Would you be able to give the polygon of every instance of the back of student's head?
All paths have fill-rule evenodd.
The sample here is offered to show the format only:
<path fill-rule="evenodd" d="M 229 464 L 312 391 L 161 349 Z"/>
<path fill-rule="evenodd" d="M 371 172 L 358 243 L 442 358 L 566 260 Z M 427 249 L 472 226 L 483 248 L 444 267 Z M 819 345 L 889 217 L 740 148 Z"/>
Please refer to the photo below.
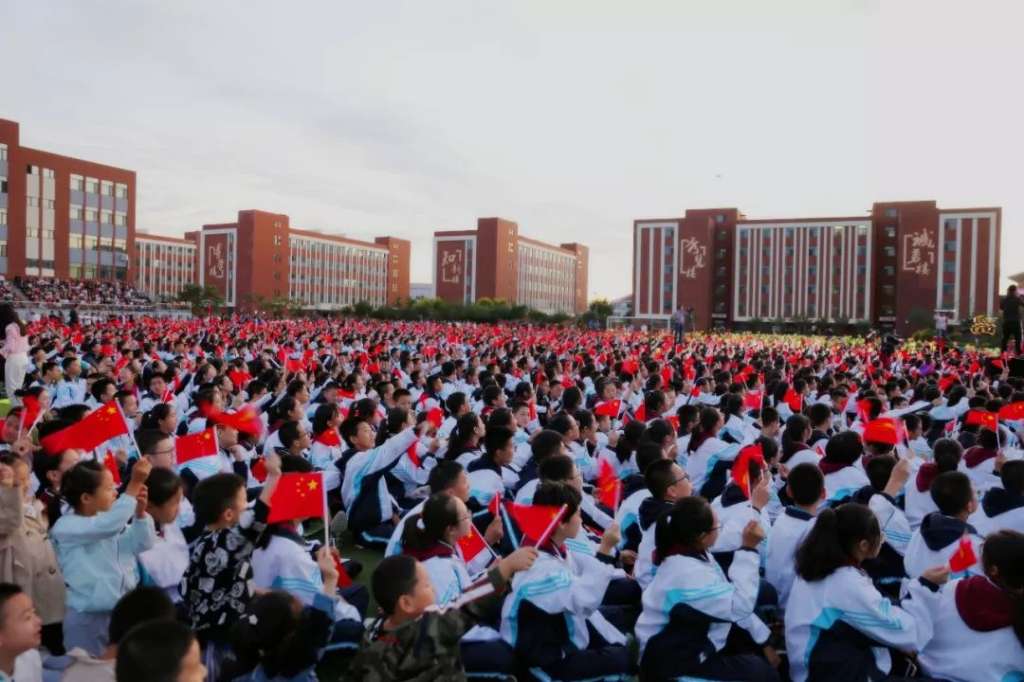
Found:
<path fill-rule="evenodd" d="M 580 506 L 582 498 L 580 492 L 573 487 L 565 483 L 555 482 L 541 482 L 537 487 L 533 500 L 533 505 L 559 507 L 566 505 L 566 511 L 562 518 L 563 523 L 576 513 Z"/>
<path fill-rule="evenodd" d="M 531 449 L 532 457 L 536 463 L 541 462 L 548 457 L 561 452 L 563 440 L 561 434 L 553 430 L 545 429 L 534 435 L 531 441 Z"/>
<path fill-rule="evenodd" d="M 416 569 L 417 561 L 410 555 L 402 554 L 387 557 L 382 560 L 374 571 L 371 580 L 371 588 L 374 599 L 383 613 L 389 615 L 394 613 L 400 597 L 411 594 L 416 586 Z"/>
<path fill-rule="evenodd" d="M 999 439 L 996 432 L 986 428 L 982 428 L 978 433 L 977 444 L 984 448 L 993 450 L 999 448 Z"/>
<path fill-rule="evenodd" d="M 202 480 L 197 484 L 193 493 L 192 502 L 196 517 L 196 521 L 203 526 L 215 523 L 227 509 L 231 507 L 239 491 L 244 488 L 245 483 L 242 478 L 232 473 L 219 473 Z"/>
<path fill-rule="evenodd" d="M 858 564 L 858 552 L 871 556 L 882 540 L 878 520 L 868 507 L 854 503 L 848 503 L 835 508 L 826 508 L 819 513 L 813 526 L 797 550 L 796 557 L 796 573 L 805 580 L 811 582 L 824 579 L 840 567 Z"/>
<path fill-rule="evenodd" d="M 770 406 L 766 406 L 760 410 L 759 422 L 761 423 L 762 427 L 780 422 L 780 415 L 777 409 Z"/>
<path fill-rule="evenodd" d="M 644 482 L 647 488 L 651 493 L 652 497 L 659 499 L 663 498 L 667 490 L 677 483 L 673 468 L 675 461 L 668 459 L 658 459 L 647 466 L 643 471 Z"/>
<path fill-rule="evenodd" d="M 967 509 L 974 495 L 972 484 L 969 477 L 964 473 L 957 471 L 939 473 L 933 481 L 930 490 L 932 498 L 941 513 L 948 516 L 956 516 Z"/>
<path fill-rule="evenodd" d="M 1008 529 L 1004 529 L 987 535 L 982 550 L 982 565 L 987 576 L 1007 593 L 1011 606 L 1012 627 L 1019 642 L 1024 646 L 1024 590 L 1024 533 Z"/>
<path fill-rule="evenodd" d="M 808 506 L 820 500 L 824 489 L 824 477 L 819 467 L 811 463 L 802 463 L 788 471 L 787 484 L 790 496 L 797 505 Z"/>
<path fill-rule="evenodd" d="M 826 446 L 826 452 L 825 457 L 828 461 L 833 462 L 847 464 L 852 464 L 862 455 L 863 451 L 862 442 L 860 436 L 854 431 L 844 431 L 830 438 Z"/>
<path fill-rule="evenodd" d="M 1024 494 L 1024 460 L 1014 460 L 1003 463 L 1000 472 L 1000 478 L 1004 489 L 1010 494 L 1018 496 Z"/>
<path fill-rule="evenodd" d="M 787 419 L 785 427 L 782 434 L 782 442 L 784 447 L 797 443 L 803 443 L 806 436 L 806 432 L 812 427 L 809 418 L 801 414 L 794 414 Z"/>
<path fill-rule="evenodd" d="M 497 426 L 492 428 L 488 428 L 485 435 L 484 442 L 485 449 L 488 454 L 492 454 L 506 448 L 514 436 L 514 432 L 510 429 L 502 426 Z"/>
<path fill-rule="evenodd" d="M 280 456 L 281 469 L 282 473 L 311 473 L 314 469 L 312 463 L 301 455 L 296 455 L 288 453 Z"/>
<path fill-rule="evenodd" d="M 658 418 L 651 421 L 646 430 L 643 439 L 646 441 L 657 444 L 660 446 L 670 437 L 674 439 L 676 435 L 673 427 L 666 419 Z"/>
<path fill-rule="evenodd" d="M 710 505 L 704 498 L 697 496 L 690 496 L 678 500 L 671 509 L 665 512 L 657 519 L 655 529 L 655 564 L 659 565 L 668 556 L 679 551 L 697 551 L 699 537 L 710 532 L 714 523 L 714 516 Z"/>
<path fill-rule="evenodd" d="M 64 473 L 61 483 L 61 495 L 74 510 L 80 510 L 82 497 L 87 494 L 94 495 L 103 481 L 105 468 L 97 462 L 90 460 L 80 462 Z"/>
<path fill-rule="evenodd" d="M 963 447 L 957 440 L 946 438 L 942 438 L 935 442 L 933 448 L 933 459 L 939 472 L 955 471 L 957 470 L 963 454 Z"/>
<path fill-rule="evenodd" d="M 145 622 L 130 630 L 119 643 L 115 668 L 117 681 L 145 680 L 149 682 L 177 682 L 181 673 L 182 663 L 195 641 L 195 635 L 188 627 L 174 620 L 156 620 Z"/>
<path fill-rule="evenodd" d="M 128 592 L 119 599 L 111 613 L 108 629 L 109 642 L 116 645 L 134 627 L 144 622 L 152 620 L 174 620 L 176 616 L 175 606 L 164 590 L 156 587 L 140 586 Z"/>
<path fill-rule="evenodd" d="M 635 456 L 638 469 L 642 473 L 654 462 L 665 458 L 664 451 L 659 443 L 643 442 L 637 447 Z"/>
<path fill-rule="evenodd" d="M 183 487 L 182 480 L 178 474 L 170 469 L 154 467 L 148 476 L 146 482 L 149 503 L 159 506 L 164 504 L 175 496 Z"/>
<path fill-rule="evenodd" d="M 465 393 L 457 391 L 449 395 L 445 402 L 449 414 L 456 415 L 462 406 L 466 404 L 467 400 Z"/>
<path fill-rule="evenodd" d="M 445 538 L 445 533 L 449 527 L 459 524 L 459 509 L 454 497 L 444 492 L 432 494 L 426 501 L 420 512 L 410 515 L 403 527 L 402 544 L 406 550 L 420 550 L 429 548 Z"/>
<path fill-rule="evenodd" d="M 300 622 L 307 617 L 306 612 L 297 609 L 296 597 L 284 590 L 274 590 L 254 596 L 246 609 L 246 615 L 233 626 L 231 632 L 231 642 L 242 669 L 250 670 L 260 665 L 266 677 L 280 679 L 292 679 L 310 666 L 310 660 L 294 656 L 295 640 L 308 634 Z"/>
<path fill-rule="evenodd" d="M 566 412 L 560 412 L 549 420 L 546 428 L 556 432 L 563 436 L 565 436 L 571 429 L 573 424 L 573 420 L 570 414 Z"/>
<path fill-rule="evenodd" d="M 566 482 L 572 480 L 575 474 L 575 465 L 573 459 L 566 455 L 559 454 L 551 456 L 542 461 L 538 467 L 538 474 L 540 481 L 547 481 Z"/>
<path fill-rule="evenodd" d="M 427 483 L 432 493 L 437 493 L 445 491 L 454 486 L 464 469 L 460 463 L 454 460 L 439 460 L 429 473 Z"/>
<path fill-rule="evenodd" d="M 887 484 L 891 473 L 896 464 L 896 459 L 888 455 L 879 455 L 869 459 L 865 467 L 865 470 L 872 488 L 876 491 L 880 491 L 884 490 Z"/>
<path fill-rule="evenodd" d="M 808 410 L 808 416 L 810 424 L 814 427 L 822 426 L 827 427 L 832 419 L 832 412 L 830 407 L 823 403 L 814 403 Z M 787 425 L 788 428 L 788 420 Z"/>

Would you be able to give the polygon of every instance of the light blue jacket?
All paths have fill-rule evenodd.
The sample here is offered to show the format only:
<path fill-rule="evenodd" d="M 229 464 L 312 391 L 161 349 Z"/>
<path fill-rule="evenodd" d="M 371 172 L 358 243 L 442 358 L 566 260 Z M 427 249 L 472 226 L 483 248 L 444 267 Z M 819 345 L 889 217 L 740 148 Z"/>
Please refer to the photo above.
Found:
<path fill-rule="evenodd" d="M 67 607 L 80 612 L 102 612 L 112 610 L 118 599 L 138 584 L 137 555 L 153 546 L 156 536 L 153 519 L 147 515 L 141 519 L 133 518 L 137 498 L 126 494 L 120 497 L 108 511 L 87 517 L 71 512 L 60 517 L 50 533 L 67 587 Z"/>

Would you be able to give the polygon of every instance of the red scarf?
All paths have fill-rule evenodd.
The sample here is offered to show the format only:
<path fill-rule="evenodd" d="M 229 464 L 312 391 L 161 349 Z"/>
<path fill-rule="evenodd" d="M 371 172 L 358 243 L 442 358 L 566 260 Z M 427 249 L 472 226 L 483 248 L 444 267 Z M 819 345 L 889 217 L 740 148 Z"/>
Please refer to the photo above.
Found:
<path fill-rule="evenodd" d="M 337 429 L 333 428 L 328 428 L 315 436 L 314 441 L 328 447 L 336 447 L 341 445 L 340 435 Z"/>

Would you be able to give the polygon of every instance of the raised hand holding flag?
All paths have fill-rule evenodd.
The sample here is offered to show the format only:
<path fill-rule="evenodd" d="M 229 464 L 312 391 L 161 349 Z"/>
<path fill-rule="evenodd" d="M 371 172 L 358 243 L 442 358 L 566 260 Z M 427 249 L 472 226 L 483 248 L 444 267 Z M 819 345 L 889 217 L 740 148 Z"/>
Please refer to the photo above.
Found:
<path fill-rule="evenodd" d="M 965 571 L 976 564 L 978 560 L 974 548 L 973 544 L 969 536 L 965 534 L 959 542 L 956 552 L 950 557 L 949 564 L 951 572 L 958 573 Z"/>

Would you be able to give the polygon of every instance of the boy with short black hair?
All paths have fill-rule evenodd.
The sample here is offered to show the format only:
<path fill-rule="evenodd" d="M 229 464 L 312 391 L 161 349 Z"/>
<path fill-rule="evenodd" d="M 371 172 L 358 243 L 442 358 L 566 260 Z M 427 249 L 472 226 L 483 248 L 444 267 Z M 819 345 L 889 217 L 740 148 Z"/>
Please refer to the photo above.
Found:
<path fill-rule="evenodd" d="M 992 488 L 984 495 L 978 510 L 971 516 L 970 521 L 984 537 L 1000 530 L 1011 530 L 1024 533 L 1024 460 L 1015 460 L 1001 463 L 997 471 L 1003 486 Z"/>
<path fill-rule="evenodd" d="M 824 477 L 818 467 L 810 463 L 798 465 L 788 472 L 786 483 L 786 493 L 793 503 L 778 516 L 768 533 L 765 567 L 765 580 L 776 588 L 780 610 L 784 610 L 790 590 L 795 579 L 795 557 L 797 548 L 813 526 L 818 509 L 825 499 Z"/>
<path fill-rule="evenodd" d="M 31 599 L 16 585 L 8 583 L 0 583 L 0 680 L 25 681 L 41 680 L 42 669 L 40 656 L 36 650 L 41 642 L 42 621 L 36 613 Z"/>
<path fill-rule="evenodd" d="M 927 515 L 912 536 L 907 547 L 904 560 L 907 575 L 911 578 L 917 578 L 929 567 L 947 563 L 952 555 L 958 551 L 961 539 L 965 536 L 969 537 L 976 557 L 980 557 L 982 540 L 975 529 L 967 521 L 969 516 L 977 510 L 976 496 L 970 478 L 962 472 L 953 471 L 939 474 L 931 485 L 931 495 L 939 510 Z M 980 567 L 976 564 L 964 570 L 969 574 L 981 574 Z"/>

